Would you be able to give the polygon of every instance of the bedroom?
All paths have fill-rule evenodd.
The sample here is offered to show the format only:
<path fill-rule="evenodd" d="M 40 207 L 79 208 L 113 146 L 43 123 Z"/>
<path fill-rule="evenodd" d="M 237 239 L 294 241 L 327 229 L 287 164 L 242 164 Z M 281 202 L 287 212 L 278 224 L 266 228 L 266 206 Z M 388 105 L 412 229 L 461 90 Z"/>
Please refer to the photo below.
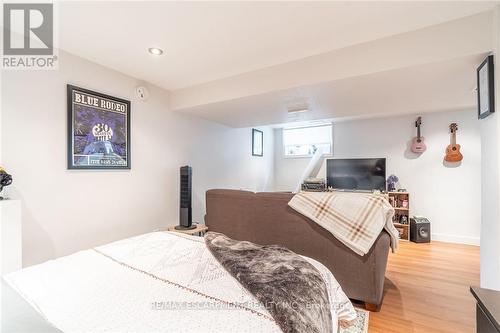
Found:
<path fill-rule="evenodd" d="M 192 166 L 192 221 L 210 226 L 206 218 L 220 209 L 210 210 L 206 191 L 213 189 L 247 190 L 253 192 L 294 192 L 311 158 L 285 155 L 284 132 L 304 127 L 331 124 L 328 159 L 386 158 L 385 175 L 399 177 L 396 187 L 410 192 L 408 219 L 415 215 L 426 217 L 431 224 L 430 243 L 399 242 L 399 251 L 384 254 L 388 260 L 387 269 L 379 271 L 377 292 L 384 296 L 379 311 L 368 312 L 362 329 L 371 332 L 472 332 L 476 325 L 475 300 L 468 286 L 500 290 L 498 125 L 496 113 L 478 120 L 477 69 L 490 54 L 495 58 L 500 46 L 500 15 L 499 2 L 202 2 L 56 2 L 45 18 L 53 14 L 53 49 L 49 55 L 2 55 L 6 59 L 55 59 L 55 68 L 2 68 L 2 93 L 0 165 L 12 176 L 12 184 L 5 186 L 0 195 L 11 199 L 2 201 L 2 262 L 16 268 L 46 267 L 44 263 L 132 237 L 165 230 L 179 224 L 179 167 Z M 72 137 L 80 133 L 68 125 L 72 109 L 68 84 L 128 110 L 127 148 L 112 144 L 111 149 L 128 157 L 124 168 L 97 170 L 70 168 Z M 349 297 L 353 292 L 345 281 L 357 274 L 351 271 L 335 272 L 339 265 L 321 257 L 324 253 L 303 254 L 311 250 L 304 240 L 335 243 L 336 238 L 297 214 L 292 219 L 310 229 L 278 230 L 290 219 L 285 196 L 281 206 L 261 214 L 258 230 L 249 230 L 244 239 L 237 237 L 256 211 L 270 203 L 247 207 L 223 203 L 222 218 L 236 222 L 224 226 L 229 237 L 258 243 L 256 233 L 275 245 L 281 233 L 291 232 L 290 238 L 280 244 L 325 264 Z M 456 142 L 461 145 L 462 162 L 445 162 L 451 123 L 457 123 Z M 127 130 L 96 128 L 97 143 L 87 149 L 110 149 L 105 140 Z M 419 116 L 427 150 L 422 153 L 411 152 L 411 141 L 417 134 L 415 123 Z M 48 314 L 41 310 L 50 323 L 62 319 L 62 332 L 77 329 L 64 319 L 73 313 Z M 306 134 L 291 144 L 306 147 L 313 143 Z M 252 128 L 262 132 L 262 145 L 253 145 Z M 327 160 L 315 176 L 327 179 Z M 362 257 L 346 250 L 343 254 L 355 261 Z M 24 31 L 14 31 L 9 38 L 15 42 Z M 148 297 L 147 302 L 165 301 L 164 297 Z M 495 88 L 498 93 L 498 66 L 495 66 Z M 9 307 L 8 297 L 2 297 L 3 308 Z M 78 325 L 95 325 L 90 319 Z"/>

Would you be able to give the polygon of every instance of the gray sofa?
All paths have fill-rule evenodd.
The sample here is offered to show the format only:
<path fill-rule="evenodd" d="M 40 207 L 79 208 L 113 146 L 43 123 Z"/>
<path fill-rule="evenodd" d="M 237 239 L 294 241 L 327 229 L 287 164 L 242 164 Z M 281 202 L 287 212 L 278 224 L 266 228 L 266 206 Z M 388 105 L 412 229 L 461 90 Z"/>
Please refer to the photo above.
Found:
<path fill-rule="evenodd" d="M 390 237 L 386 232 L 382 231 L 369 253 L 362 257 L 356 254 L 340 242 L 330 233 L 309 219 L 291 209 L 288 205 L 293 193 L 255 193 L 246 191 L 228 190 L 209 190 L 206 194 L 206 211 L 205 222 L 210 231 L 221 232 L 234 239 L 251 241 L 260 244 L 276 244 L 286 247 L 299 254 L 307 256 L 317 260 L 329 268 L 336 278 L 349 298 L 365 302 L 366 308 L 371 311 L 378 311 L 382 303 L 385 273 L 390 245 Z"/>

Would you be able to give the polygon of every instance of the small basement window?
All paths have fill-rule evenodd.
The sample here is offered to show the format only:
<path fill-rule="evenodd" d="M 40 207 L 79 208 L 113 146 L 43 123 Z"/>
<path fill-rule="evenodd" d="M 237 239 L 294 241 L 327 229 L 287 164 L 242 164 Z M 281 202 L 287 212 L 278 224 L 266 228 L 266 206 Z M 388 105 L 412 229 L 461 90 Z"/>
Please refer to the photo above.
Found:
<path fill-rule="evenodd" d="M 312 156 L 317 149 L 319 149 L 326 155 L 332 155 L 332 124 L 324 125 L 305 127 L 283 129 L 283 138 L 284 156 L 289 158 L 298 157 L 307 157 Z"/>

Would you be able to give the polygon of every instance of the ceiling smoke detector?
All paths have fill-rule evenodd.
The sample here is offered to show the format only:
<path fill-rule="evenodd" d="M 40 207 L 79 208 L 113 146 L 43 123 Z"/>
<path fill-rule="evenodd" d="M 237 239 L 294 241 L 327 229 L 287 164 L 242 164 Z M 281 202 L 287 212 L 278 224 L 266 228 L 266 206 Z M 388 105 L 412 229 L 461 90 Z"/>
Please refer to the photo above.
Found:
<path fill-rule="evenodd" d="M 138 99 L 142 101 L 146 101 L 149 97 L 149 92 L 147 88 L 143 86 L 140 86 L 136 87 L 136 95 Z"/>

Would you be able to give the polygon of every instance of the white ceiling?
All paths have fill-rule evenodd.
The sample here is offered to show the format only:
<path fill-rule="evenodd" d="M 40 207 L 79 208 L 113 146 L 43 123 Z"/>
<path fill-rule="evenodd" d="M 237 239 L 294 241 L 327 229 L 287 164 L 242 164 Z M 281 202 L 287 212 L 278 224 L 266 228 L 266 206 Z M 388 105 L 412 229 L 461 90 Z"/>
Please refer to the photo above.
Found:
<path fill-rule="evenodd" d="M 326 119 L 335 119 L 355 117 L 366 117 L 420 113 L 449 110 L 474 109 L 476 104 L 475 79 L 475 70 L 484 58 L 486 54 L 479 54 L 446 61 L 387 71 L 293 89 L 253 96 L 191 108 L 184 111 L 191 114 L 225 124 L 232 127 L 243 127 L 287 123 L 293 121 L 304 121 Z M 290 116 L 287 111 L 287 105 L 296 103 L 303 100 L 309 104 L 309 112 L 296 114 L 298 116 Z"/>
<path fill-rule="evenodd" d="M 70 1 L 59 3 L 59 44 L 62 49 L 143 80 L 156 84 L 168 90 L 174 90 L 302 58 L 364 42 L 440 23 L 491 9 L 496 2 L 465 1 L 447 2 L 377 2 L 164 2 L 128 1 L 112 2 L 97 1 L 91 2 Z M 146 53 L 152 45 L 164 49 L 165 53 L 162 57 L 154 57 Z"/>

